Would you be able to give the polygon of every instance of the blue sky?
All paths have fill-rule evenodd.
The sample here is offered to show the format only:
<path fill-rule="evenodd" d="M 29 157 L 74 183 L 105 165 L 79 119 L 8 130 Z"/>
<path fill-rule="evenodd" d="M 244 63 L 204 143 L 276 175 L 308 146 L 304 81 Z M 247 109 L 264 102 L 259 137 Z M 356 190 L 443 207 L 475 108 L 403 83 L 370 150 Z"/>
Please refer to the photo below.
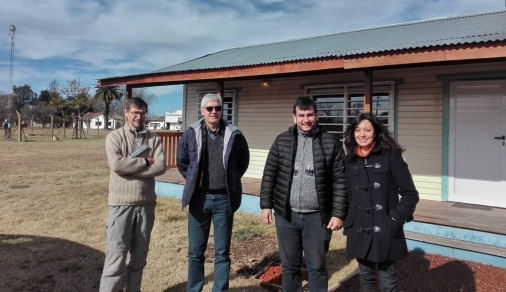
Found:
<path fill-rule="evenodd" d="M 37 94 L 46 87 L 53 78 L 64 84 L 69 80 L 79 78 L 83 84 L 93 88 L 98 78 L 144 73 L 160 69 L 224 49 L 315 36 L 416 20 L 502 10 L 506 9 L 504 0 L 390 0 L 386 1 L 372 0 L 348 1 L 338 0 L 118 0 L 0 0 L 0 91 L 9 92 L 9 74 L 11 39 L 8 27 L 12 24 L 16 25 L 14 60 L 14 85 L 29 84 Z M 150 112 L 159 115 L 182 108 L 182 86 L 149 87 L 149 92 L 157 96 L 157 102 L 150 106 Z"/>

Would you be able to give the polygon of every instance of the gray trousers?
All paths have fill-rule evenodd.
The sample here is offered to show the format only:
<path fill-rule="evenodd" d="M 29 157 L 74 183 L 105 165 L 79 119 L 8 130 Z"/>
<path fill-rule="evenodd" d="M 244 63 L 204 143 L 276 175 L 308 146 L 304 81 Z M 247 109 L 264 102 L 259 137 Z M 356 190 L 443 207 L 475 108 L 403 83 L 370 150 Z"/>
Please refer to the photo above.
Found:
<path fill-rule="evenodd" d="M 148 253 L 151 234 L 153 228 L 155 216 L 154 215 L 156 203 L 151 204 L 124 206 L 109 206 L 109 212 L 106 227 L 106 233 L 107 239 L 104 266 L 100 284 L 100 292 L 120 291 L 123 287 L 121 278 L 126 269 L 126 292 L 140 291 L 143 271 L 145 266 Z M 130 253 L 130 259 L 128 265 L 126 265 L 127 253 Z"/>

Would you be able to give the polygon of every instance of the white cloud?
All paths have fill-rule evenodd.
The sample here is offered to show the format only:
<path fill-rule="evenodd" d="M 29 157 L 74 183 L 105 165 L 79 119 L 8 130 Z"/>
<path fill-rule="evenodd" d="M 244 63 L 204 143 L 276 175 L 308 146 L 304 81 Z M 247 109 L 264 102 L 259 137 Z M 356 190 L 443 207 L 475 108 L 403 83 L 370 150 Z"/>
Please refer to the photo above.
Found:
<path fill-rule="evenodd" d="M 502 1 L 490 0 L 475 1 L 469 0 L 431 0 L 427 1 L 403 0 L 379 1 L 372 0 L 354 1 L 314 0 L 164 0 L 107 0 L 20 0 L 14 1 L 0 0 L 0 74 L 4 74 L 10 51 L 10 38 L 7 34 L 9 24 L 16 24 L 16 58 L 21 62 L 27 83 L 38 91 L 46 87 L 50 80 L 57 78 L 63 83 L 68 79 L 79 78 L 84 83 L 92 85 L 96 78 L 144 73 L 163 68 L 224 49 L 322 35 L 407 21 L 453 15 L 500 10 L 504 9 Z M 170 88 L 151 89 L 158 94 L 170 94 Z M 15 78 L 21 78 L 21 66 L 15 67 Z M 5 89 L 2 85 L 6 77 L 0 75 L 0 89 Z"/>

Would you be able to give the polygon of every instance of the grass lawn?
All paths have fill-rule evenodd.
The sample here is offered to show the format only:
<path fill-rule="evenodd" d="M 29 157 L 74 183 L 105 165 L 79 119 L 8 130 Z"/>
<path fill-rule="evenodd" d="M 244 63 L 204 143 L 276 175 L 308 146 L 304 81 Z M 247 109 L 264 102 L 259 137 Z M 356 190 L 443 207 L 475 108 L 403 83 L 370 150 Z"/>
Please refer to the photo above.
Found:
<path fill-rule="evenodd" d="M 47 129 L 34 129 L 35 136 L 27 136 L 28 142 L 5 141 L 0 139 L 0 157 L 2 173 L 0 177 L 0 268 L 0 291 L 97 291 L 104 259 L 105 237 L 105 223 L 107 215 L 107 200 L 109 173 L 104 147 L 104 131 L 100 130 L 99 137 L 89 134 L 87 139 L 70 139 L 73 130 L 67 128 L 66 139 L 51 141 Z M 159 196 L 156 213 L 156 220 L 147 265 L 145 269 L 142 291 L 184 291 L 187 277 L 187 212 L 181 212 L 179 200 Z M 260 250 L 253 256 L 238 247 L 260 244 L 261 238 L 275 238 L 275 228 L 261 223 L 259 216 L 237 213 L 233 232 L 246 229 L 262 236 L 243 242 L 234 241 L 234 260 L 231 275 L 231 291 L 264 291 L 256 285 L 245 271 L 253 271 L 278 249 L 271 239 L 269 246 Z M 345 243 L 342 233 L 336 232 L 333 237 L 328 258 L 328 267 L 331 274 L 330 285 L 337 283 L 356 268 L 355 262 L 346 259 L 344 251 Z M 206 262 L 206 285 L 203 291 L 211 291 L 214 266 L 211 260 Z M 248 259 L 239 260 L 243 252 Z M 28 127 L 24 133 L 32 133 Z"/>

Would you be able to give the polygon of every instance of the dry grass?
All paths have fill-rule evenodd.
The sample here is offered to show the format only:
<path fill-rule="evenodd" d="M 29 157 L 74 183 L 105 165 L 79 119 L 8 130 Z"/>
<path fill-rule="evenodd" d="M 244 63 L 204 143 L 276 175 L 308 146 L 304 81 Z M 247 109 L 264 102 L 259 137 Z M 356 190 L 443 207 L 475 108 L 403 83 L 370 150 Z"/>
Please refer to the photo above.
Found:
<path fill-rule="evenodd" d="M 27 137 L 30 141 L 22 143 L 0 139 L 0 157 L 2 172 L 0 179 L 0 263 L 0 291 L 97 291 L 104 257 L 105 237 L 104 226 L 107 214 L 107 195 L 109 170 L 106 161 L 103 138 L 75 139 L 65 139 L 61 141 L 51 141 L 41 135 Z M 143 291 L 184 291 L 187 274 L 187 246 L 186 213 L 180 211 L 180 200 L 160 197 L 157 204 L 156 219 L 148 261 L 144 274 Z M 265 248 L 253 256 L 238 248 L 234 258 L 241 258 L 237 253 L 244 253 L 247 259 L 234 261 L 231 279 L 231 291 L 262 291 L 248 276 L 245 270 L 254 271 L 262 261 L 277 251 L 274 243 L 270 248 Z M 356 268 L 355 264 L 346 259 L 344 253 L 344 237 L 337 232 L 333 238 L 328 259 L 331 276 L 330 286 L 335 284 Z M 275 235 L 274 227 L 261 224 L 258 216 L 238 213 L 233 230 L 247 228 L 266 235 L 272 239 Z M 213 262 L 206 263 L 206 285 L 203 291 L 211 291 Z M 257 243 L 253 239 L 250 243 L 233 243 L 240 246 Z M 48 129 L 36 129 L 43 135 Z M 25 129 L 25 133 L 29 133 L 31 129 Z"/>

